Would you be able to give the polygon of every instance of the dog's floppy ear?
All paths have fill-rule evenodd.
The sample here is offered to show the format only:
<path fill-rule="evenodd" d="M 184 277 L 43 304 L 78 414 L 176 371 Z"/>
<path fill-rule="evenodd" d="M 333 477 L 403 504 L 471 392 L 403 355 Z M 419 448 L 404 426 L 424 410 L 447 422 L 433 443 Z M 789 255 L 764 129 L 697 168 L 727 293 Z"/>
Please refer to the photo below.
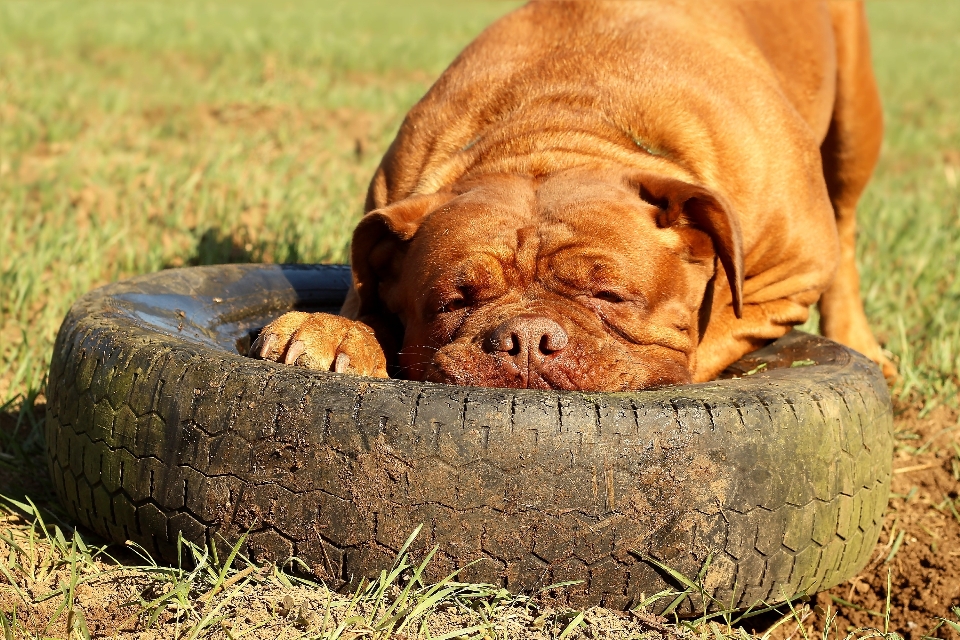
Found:
<path fill-rule="evenodd" d="M 379 299 L 380 283 L 394 278 L 407 244 L 413 237 L 427 215 L 450 201 L 456 195 L 448 190 L 433 194 L 411 196 L 382 208 L 367 212 L 354 231 L 351 248 L 351 264 L 355 291 L 359 299 L 358 315 L 384 312 Z"/>
<path fill-rule="evenodd" d="M 743 267 L 742 238 L 738 216 L 721 196 L 703 187 L 672 178 L 653 174 L 640 174 L 635 180 L 641 198 L 660 209 L 657 215 L 657 226 L 667 227 L 676 223 L 683 216 L 711 237 L 715 250 L 724 269 L 731 289 L 734 312 L 739 319 L 742 315 Z"/>

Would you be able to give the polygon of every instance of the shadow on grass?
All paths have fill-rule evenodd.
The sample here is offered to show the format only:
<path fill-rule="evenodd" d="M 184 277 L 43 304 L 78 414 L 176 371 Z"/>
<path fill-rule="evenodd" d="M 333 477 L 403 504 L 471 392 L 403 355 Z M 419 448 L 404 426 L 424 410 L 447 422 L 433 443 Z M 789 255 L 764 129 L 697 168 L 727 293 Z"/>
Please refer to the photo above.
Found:
<path fill-rule="evenodd" d="M 10 507 L 10 500 L 35 507 L 50 524 L 56 525 L 66 532 L 77 531 L 89 544 L 104 545 L 109 542 L 95 532 L 75 522 L 64 510 L 56 493 L 48 466 L 44 427 L 46 406 L 42 391 L 32 391 L 26 396 L 18 396 L 0 406 L 0 504 Z M 143 560 L 134 550 L 123 545 L 110 544 L 110 555 L 116 562 L 131 566 L 140 564 Z M 28 520 L 33 516 L 26 514 Z"/>
<path fill-rule="evenodd" d="M 46 404 L 40 391 L 34 390 L 23 396 L 17 396 L 0 407 L 0 494 L 19 500 L 28 497 L 39 505 L 59 511 L 57 500 L 47 467 L 45 454 L 44 423 Z"/>
<path fill-rule="evenodd" d="M 292 228 L 283 238 L 271 243 L 255 239 L 255 234 L 245 227 L 230 229 L 212 227 L 203 231 L 197 238 L 193 251 L 181 259 L 164 264 L 164 268 L 188 266 L 269 262 L 298 263 L 303 261 L 303 256 L 299 248 L 300 239 Z"/>

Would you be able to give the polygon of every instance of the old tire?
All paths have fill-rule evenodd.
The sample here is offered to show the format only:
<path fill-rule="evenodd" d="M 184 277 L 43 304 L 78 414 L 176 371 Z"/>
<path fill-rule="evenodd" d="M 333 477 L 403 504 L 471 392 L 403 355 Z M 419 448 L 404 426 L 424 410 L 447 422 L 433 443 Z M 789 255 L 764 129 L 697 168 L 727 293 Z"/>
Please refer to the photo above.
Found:
<path fill-rule="evenodd" d="M 163 558 L 175 559 L 178 534 L 198 543 L 234 542 L 247 531 L 246 552 L 258 561 L 283 561 L 296 555 L 331 586 L 351 584 L 384 568 L 417 525 L 425 525 L 413 547 L 415 555 L 439 546 L 430 571 L 434 578 L 466 565 L 459 579 L 497 583 L 525 592 L 569 579 L 583 581 L 551 595 L 574 606 L 597 603 L 620 609 L 676 583 L 660 564 L 694 577 L 703 569 L 703 587 L 719 602 L 739 607 L 830 587 L 854 575 L 866 563 L 880 531 L 891 476 L 892 420 L 887 388 L 878 368 L 861 356 L 825 339 L 795 332 L 733 366 L 733 375 L 768 365 L 753 375 L 661 390 L 602 394 L 458 387 L 317 373 L 240 356 L 253 330 L 286 309 L 337 309 L 349 281 L 346 267 L 231 265 L 170 270 L 106 286 L 81 298 L 66 316 L 57 339 L 49 377 L 46 431 L 50 468 L 57 491 L 71 517 L 109 539 L 134 541 Z M 697 596 L 680 609 L 689 614 L 704 606 Z M 809 359 L 815 366 L 789 366 Z"/>

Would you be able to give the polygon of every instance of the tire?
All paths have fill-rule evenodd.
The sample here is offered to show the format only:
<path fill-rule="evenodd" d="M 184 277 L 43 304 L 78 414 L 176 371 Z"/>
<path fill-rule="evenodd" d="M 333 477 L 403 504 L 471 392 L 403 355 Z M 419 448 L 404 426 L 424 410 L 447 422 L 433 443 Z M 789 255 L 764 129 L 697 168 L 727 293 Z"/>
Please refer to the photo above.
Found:
<path fill-rule="evenodd" d="M 412 548 L 416 558 L 437 545 L 428 573 L 434 580 L 460 567 L 459 580 L 492 583 L 527 592 L 572 579 L 582 583 L 544 593 L 559 603 L 625 608 L 676 583 L 661 565 L 702 580 L 705 591 L 725 606 L 740 607 L 828 588 L 858 573 L 877 541 L 889 492 L 892 457 L 892 412 L 881 371 L 866 358 L 831 341 L 795 331 L 735 364 L 719 382 L 626 393 L 587 393 L 462 387 L 314 372 L 243 357 L 252 334 L 270 319 L 289 309 L 336 311 L 350 281 L 346 266 L 225 265 L 163 271 L 103 287 L 79 299 L 64 320 L 56 342 L 49 379 L 46 431 L 50 470 L 60 499 L 75 521 L 116 542 L 132 540 L 166 560 L 176 560 L 178 535 L 200 544 L 231 544 L 249 531 L 243 551 L 258 562 L 302 559 L 313 574 L 339 589 L 390 566 L 398 550 L 418 524 L 425 525 Z M 704 609 L 700 597 L 688 599 L 679 610 L 689 615 Z M 790 367 L 803 359 L 817 364 Z"/>

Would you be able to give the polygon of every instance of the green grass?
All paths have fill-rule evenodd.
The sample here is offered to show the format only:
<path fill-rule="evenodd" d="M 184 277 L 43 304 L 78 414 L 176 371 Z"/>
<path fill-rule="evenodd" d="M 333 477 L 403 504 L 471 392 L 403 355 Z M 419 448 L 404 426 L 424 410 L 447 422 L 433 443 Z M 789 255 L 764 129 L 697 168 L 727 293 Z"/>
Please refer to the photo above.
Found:
<path fill-rule="evenodd" d="M 158 564 L 140 548 L 119 549 L 126 561 L 112 557 L 105 546 L 89 546 L 78 531 L 48 521 L 36 505 L 4 499 L 0 502 L 0 549 L 0 628 L 5 638 L 65 638 L 116 637 L 134 629 L 158 632 L 178 639 L 213 638 L 275 638 L 292 631 L 292 637 L 334 640 L 368 636 L 372 638 L 430 637 L 436 640 L 464 637 L 481 637 L 497 627 L 544 639 L 572 633 L 584 622 L 582 614 L 545 610 L 527 597 L 514 595 L 494 585 L 455 582 L 455 574 L 431 585 L 421 579 L 430 556 L 414 565 L 403 547 L 392 569 L 359 586 L 352 594 L 341 595 L 275 565 L 255 565 L 238 553 L 242 540 L 223 558 L 180 539 L 181 562 L 174 566 Z M 638 622 L 622 626 L 640 639 Z M 115 604 L 111 610 L 95 606 L 97 601 Z"/>
<path fill-rule="evenodd" d="M 44 2 L 0 2 L 0 246 L 6 247 L 0 259 L 0 332 L 0 400 L 41 388 L 55 331 L 72 300 L 97 284 L 174 265 L 239 261 L 343 261 L 351 230 L 359 217 L 367 183 L 401 118 L 447 63 L 483 26 L 513 5 L 488 1 L 463 7 L 427 0 L 415 12 L 396 2 Z"/>
<path fill-rule="evenodd" d="M 949 2 L 877 2 L 869 4 L 875 65 L 885 108 L 886 126 L 885 142 L 878 170 L 861 203 L 859 253 L 867 313 L 880 339 L 897 358 L 903 382 L 896 391 L 926 403 L 949 402 L 956 406 L 960 373 L 960 94 L 951 78 L 960 78 L 960 3 Z"/>
<path fill-rule="evenodd" d="M 306 2 L 158 2 L 3 0 L 0 4 L 0 246 L 5 247 L 0 262 L 0 401 L 41 390 L 56 327 L 72 301 L 91 287 L 126 276 L 177 265 L 260 260 L 296 262 L 344 261 L 350 231 L 359 215 L 367 181 L 404 114 L 448 62 L 486 24 L 516 3 L 419 1 L 416 5 L 379 0 Z M 887 133 L 881 164 L 862 204 L 860 254 L 867 311 L 880 339 L 895 356 L 904 377 L 896 392 L 923 403 L 956 402 L 960 364 L 960 184 L 960 95 L 949 78 L 960 78 L 960 5 L 951 0 L 889 1 L 870 3 L 876 66 L 886 107 Z"/>
<path fill-rule="evenodd" d="M 178 2 L 135 0 L 0 0 L 0 334 L 0 489 L 45 499 L 49 487 L 22 471 L 42 455 L 41 431 L 44 379 L 56 330 L 73 300 L 91 288 L 124 277 L 173 266 L 237 261 L 344 262 L 351 230 L 359 217 L 367 182 L 404 114 L 454 56 L 483 26 L 518 3 L 494 1 L 388 0 L 185 0 Z M 887 128 L 881 163 L 861 205 L 859 254 L 867 312 L 878 336 L 897 361 L 903 378 L 893 390 L 904 401 L 927 406 L 957 403 L 960 374 L 960 74 L 960 4 L 954 0 L 876 0 L 869 3 L 875 63 L 885 105 Z M 33 550 L 22 557 L 5 546 L 2 567 L 27 573 L 6 581 L 20 588 L 50 587 L 66 575 L 75 587 L 104 568 L 99 550 L 9 512 L 7 537 Z M 131 579 L 143 581 L 144 607 L 181 587 L 148 589 L 151 580 L 170 585 L 189 576 L 145 569 Z M 212 572 L 194 574 L 188 593 L 201 595 L 241 571 L 220 575 Z M 195 629 L 220 601 L 213 597 L 182 615 Z M 271 580 L 257 571 L 230 584 L 236 589 L 266 589 Z M 572 615 L 549 620 L 555 636 L 578 620 Z M 372 610 L 365 610 L 354 631 L 370 634 Z M 67 616 L 76 593 L 59 592 Z M 489 607 L 514 610 L 487 592 Z M 571 632 L 589 628 L 590 620 L 582 616 Z M 48 593 L 39 588 L 24 594 L 35 599 Z"/>

